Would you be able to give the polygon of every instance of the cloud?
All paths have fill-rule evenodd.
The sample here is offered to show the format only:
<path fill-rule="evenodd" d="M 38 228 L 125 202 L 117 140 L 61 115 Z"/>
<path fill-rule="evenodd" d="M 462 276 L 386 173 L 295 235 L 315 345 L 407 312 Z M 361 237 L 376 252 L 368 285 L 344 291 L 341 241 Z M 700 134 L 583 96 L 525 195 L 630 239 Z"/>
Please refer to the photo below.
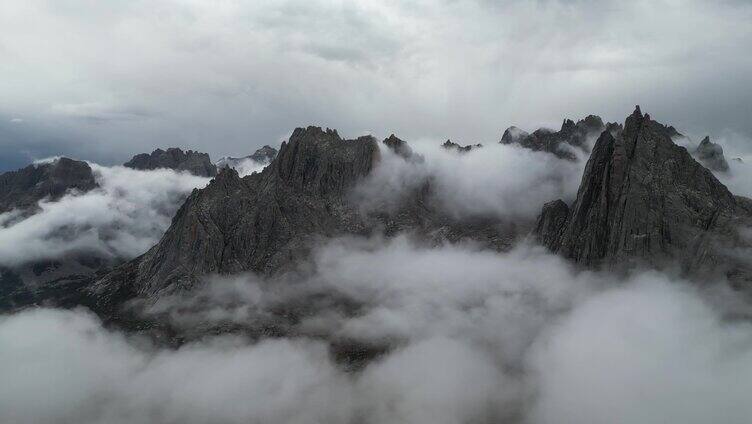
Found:
<path fill-rule="evenodd" d="M 233 423 L 255 421 L 273 423 L 345 422 L 349 404 L 346 379 L 328 360 L 326 350 L 320 343 L 302 341 L 272 340 L 250 346 L 239 340 L 216 340 L 211 344 L 188 346 L 176 351 L 152 351 L 138 347 L 122 336 L 105 330 L 94 316 L 80 311 L 42 310 L 30 310 L 4 319 L 0 323 L 2 370 L 6 382 L 13 381 L 13 385 L 4 384 L 0 391 L 0 417 L 3 422 L 27 422 L 40 423 L 67 422 L 93 423 L 172 422 L 199 423 L 211 421 Z"/>
<path fill-rule="evenodd" d="M 56 104 L 52 105 L 52 109 L 53 113 L 71 117 L 85 119 L 93 122 L 116 121 L 123 120 L 128 121 L 144 119 L 150 117 L 150 113 L 132 108 L 120 108 L 109 105 L 96 102 L 88 102 L 90 103 L 68 104 Z"/>
<path fill-rule="evenodd" d="M 136 1 L 103 9 L 78 0 L 61 5 L 38 0 L 3 1 L 0 23 L 4 31 L 0 113 L 10 116 L 35 116 L 35 122 L 55 127 L 66 137 L 51 154 L 70 154 L 93 145 L 109 161 L 121 163 L 132 154 L 168 144 L 210 152 L 213 157 L 245 155 L 300 126 L 315 124 L 339 129 L 341 134 L 357 136 L 362 128 L 372 128 L 380 137 L 393 132 L 407 139 L 426 137 L 488 143 L 497 140 L 505 127 L 514 124 L 528 130 L 595 113 L 611 121 L 622 120 L 638 103 L 653 116 L 687 133 L 718 132 L 726 128 L 750 136 L 752 129 L 748 123 L 749 90 L 752 62 L 742 54 L 752 38 L 748 23 L 752 13 L 749 2 L 714 2 L 706 0 L 618 2 L 614 1 L 510 1 L 499 4 L 487 1 L 342 2 L 336 1 L 227 2 L 209 6 L 200 2 Z M 36 22 L 37 31 L 30 33 L 25 22 Z M 716 28 L 711 33 L 696 28 Z"/>
<path fill-rule="evenodd" d="M 382 159 L 368 179 L 355 189 L 355 199 L 365 211 L 393 209 L 407 196 L 415 196 L 414 192 L 426 183 L 430 183 L 434 200 L 443 211 L 456 217 L 496 216 L 510 220 L 535 220 L 543 204 L 554 199 L 561 198 L 571 202 L 575 197 L 586 160 L 582 151 L 578 161 L 572 162 L 558 159 L 553 155 L 542 152 L 535 152 L 515 146 L 490 143 L 481 148 L 464 153 L 443 149 L 438 142 L 422 140 L 411 144 L 416 153 L 424 157 L 422 161 L 405 160 L 381 145 Z"/>
<path fill-rule="evenodd" d="M 176 349 L 161 347 L 137 336 L 104 329 L 96 317 L 82 310 L 33 309 L 0 318 L 0 372 L 8 383 L 0 388 L 0 420 L 7 422 L 229 422 L 426 423 L 501 422 L 599 422 L 617 420 L 623 423 L 680 422 L 745 422 L 750 412 L 745 399 L 752 371 L 752 325 L 743 316 L 751 311 L 735 294 L 695 286 L 653 271 L 620 278 L 604 273 L 579 273 L 560 259 L 528 245 L 502 255 L 459 245 L 428 248 L 400 239 L 339 239 L 323 244 L 306 278 L 265 280 L 247 275 L 224 280 L 224 289 L 207 284 L 201 292 L 171 298 L 172 306 L 188 314 L 197 307 L 232 312 L 232 305 L 249 305 L 237 322 L 251 323 L 278 306 L 320 302 L 323 295 L 346 296 L 360 307 L 335 315 L 327 308 L 309 310 L 292 331 L 273 338 L 247 338 L 241 333 L 207 336 Z M 354 370 L 333 357 L 337 338 L 346 336 L 364 341 L 387 340 L 390 347 Z M 227 323 L 228 315 L 203 314 L 201 320 Z M 318 333 L 306 332 L 313 320 L 319 322 Z"/>
<path fill-rule="evenodd" d="M 743 394 L 749 391 L 752 374 L 752 327 L 747 320 L 733 321 L 725 319 L 700 299 L 689 287 L 670 282 L 663 277 L 653 275 L 641 278 L 630 286 L 614 290 L 585 302 L 561 323 L 550 329 L 548 337 L 541 340 L 531 361 L 538 378 L 539 398 L 531 421 L 542 423 L 570 423 L 615 421 L 624 423 L 707 422 L 742 423 L 747 421 L 752 409 Z"/>
<path fill-rule="evenodd" d="M 261 172 L 269 163 L 258 162 L 250 158 L 246 158 L 241 160 L 237 163 L 231 166 L 238 172 L 240 177 L 247 176 L 255 172 Z"/>
<path fill-rule="evenodd" d="M 71 193 L 56 202 L 43 201 L 39 204 L 41 211 L 20 221 L 11 213 L 0 215 L 0 264 L 10 266 L 41 260 L 61 258 L 67 255 L 86 253 L 109 259 L 128 259 L 144 252 L 157 242 L 170 223 L 172 217 L 192 189 L 206 185 L 208 179 L 164 169 L 149 171 L 134 170 L 120 166 L 106 167 L 91 163 L 91 168 L 100 187 L 87 193 Z"/>

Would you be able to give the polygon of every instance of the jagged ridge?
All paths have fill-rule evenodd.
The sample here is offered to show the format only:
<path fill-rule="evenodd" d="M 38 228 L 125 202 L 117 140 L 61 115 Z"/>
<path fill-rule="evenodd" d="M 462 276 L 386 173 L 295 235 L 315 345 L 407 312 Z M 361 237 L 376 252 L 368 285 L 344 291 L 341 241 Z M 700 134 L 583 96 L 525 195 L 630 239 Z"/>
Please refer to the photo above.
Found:
<path fill-rule="evenodd" d="M 534 151 L 543 151 L 554 154 L 561 159 L 574 160 L 578 157 L 574 153 L 576 149 L 586 152 L 589 147 L 587 143 L 588 138 L 596 136 L 605 130 L 618 131 L 620 125 L 611 123 L 605 125 L 600 117 L 594 115 L 590 115 L 576 123 L 570 119 L 565 119 L 559 131 L 553 131 L 541 128 L 530 134 L 513 126 L 504 131 L 500 141 L 501 144 L 516 144 Z"/>
<path fill-rule="evenodd" d="M 212 163 L 208 154 L 190 150 L 184 151 L 178 148 L 169 148 L 166 150 L 158 149 L 154 150 L 151 154 L 143 153 L 136 155 L 129 161 L 123 164 L 126 167 L 142 170 L 150 170 L 163 168 L 181 171 L 187 171 L 195 175 L 205 177 L 212 177 L 216 175 L 217 171 L 217 167 Z"/>

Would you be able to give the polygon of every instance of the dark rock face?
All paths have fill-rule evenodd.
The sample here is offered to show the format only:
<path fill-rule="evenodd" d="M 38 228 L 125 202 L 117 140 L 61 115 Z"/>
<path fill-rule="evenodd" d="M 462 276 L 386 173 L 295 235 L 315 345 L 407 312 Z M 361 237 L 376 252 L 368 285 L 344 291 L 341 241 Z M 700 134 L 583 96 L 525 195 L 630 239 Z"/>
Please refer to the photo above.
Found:
<path fill-rule="evenodd" d="M 734 196 L 705 168 L 694 160 L 686 149 L 673 143 L 668 129 L 640 112 L 639 107 L 626 121 L 623 129 L 615 138 L 608 130 L 602 133 L 594 147 L 583 176 L 576 200 L 569 211 L 560 203 L 551 203 L 545 206 L 536 227 L 536 235 L 542 244 L 584 266 L 628 267 L 635 264 L 645 264 L 660 268 L 678 264 L 684 272 L 700 275 L 706 272 L 725 272 L 727 276 L 749 278 L 752 274 L 731 252 L 743 242 L 737 231 L 738 226 L 750 222 L 750 214 L 745 202 Z"/>
<path fill-rule="evenodd" d="M 723 148 L 719 145 L 710 141 L 709 137 L 706 136 L 701 142 L 694 153 L 695 157 L 705 166 L 709 169 L 720 172 L 728 172 L 729 168 L 728 162 L 726 160 L 724 155 Z"/>
<path fill-rule="evenodd" d="M 463 153 L 468 152 L 476 148 L 481 148 L 483 144 L 479 144 L 462 146 L 457 143 L 452 142 L 451 140 L 447 140 L 446 142 L 442 144 L 442 148 L 449 150 L 454 150 Z"/>
<path fill-rule="evenodd" d="M 158 244 L 140 257 L 120 267 L 92 287 L 101 301 L 117 303 L 118 299 L 139 295 L 152 295 L 192 286 L 200 276 L 212 273 L 226 274 L 247 271 L 269 273 L 279 270 L 305 256 L 312 238 L 365 233 L 366 227 L 356 210 L 345 202 L 345 193 L 371 170 L 379 156 L 376 140 L 371 137 L 362 137 L 355 140 L 342 140 L 336 131 L 314 127 L 296 129 L 287 143 L 283 143 L 277 158 L 260 173 L 240 178 L 235 170 L 226 168 L 204 189 L 194 191 L 175 216 L 171 226 Z"/>
<path fill-rule="evenodd" d="M 560 199 L 545 204 L 539 217 L 534 232 L 540 240 L 557 242 L 561 238 L 562 232 L 566 226 L 566 222 L 569 216 L 569 207 L 565 202 Z"/>
<path fill-rule="evenodd" d="M 70 191 L 86 192 L 98 187 L 91 169 L 88 163 L 65 158 L 60 158 L 48 163 L 30 165 L 25 168 L 0 175 L 0 213 L 6 212 L 15 209 L 29 210 L 35 208 L 38 202 L 44 199 L 57 200 Z"/>
<path fill-rule="evenodd" d="M 217 167 L 212 163 L 208 154 L 189 150 L 185 152 L 178 148 L 168 148 L 167 150 L 157 149 L 150 154 L 143 153 L 135 156 L 129 161 L 124 164 L 125 167 L 142 170 L 150 170 L 162 168 L 172 169 L 178 171 L 187 171 L 196 176 L 209 177 L 215 176 L 217 172 Z"/>
<path fill-rule="evenodd" d="M 535 151 L 543 151 L 551 153 L 562 159 L 575 160 L 576 156 L 573 149 L 587 151 L 587 139 L 600 133 L 607 128 L 600 117 L 594 115 L 590 115 L 576 123 L 569 119 L 563 121 L 560 131 L 553 131 L 545 129 L 538 129 L 530 135 L 514 126 L 506 129 L 500 141 L 501 144 L 516 144 Z M 609 130 L 619 130 L 615 125 L 608 123 Z"/>
<path fill-rule="evenodd" d="M 392 133 L 389 137 L 382 141 L 382 143 L 394 152 L 402 157 L 407 159 L 412 158 L 414 153 L 408 144 L 404 141 L 400 139 L 393 134 Z"/>

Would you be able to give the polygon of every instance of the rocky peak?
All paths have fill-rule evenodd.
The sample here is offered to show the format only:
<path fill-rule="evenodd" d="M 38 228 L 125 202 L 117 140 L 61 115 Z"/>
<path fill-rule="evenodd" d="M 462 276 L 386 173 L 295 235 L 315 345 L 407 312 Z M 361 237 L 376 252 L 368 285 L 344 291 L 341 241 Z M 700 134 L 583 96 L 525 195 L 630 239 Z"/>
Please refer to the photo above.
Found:
<path fill-rule="evenodd" d="M 408 159 L 413 156 L 413 152 L 409 145 L 404 141 L 400 139 L 393 134 L 392 133 L 389 137 L 382 141 L 382 143 L 398 155 L 404 157 L 402 158 Z"/>
<path fill-rule="evenodd" d="M 516 144 L 535 151 L 544 151 L 553 154 L 562 159 L 575 160 L 576 156 L 572 148 L 587 151 L 589 146 L 587 142 L 590 137 L 594 137 L 605 129 L 602 119 L 594 114 L 576 122 L 570 119 L 564 120 L 559 131 L 555 131 L 543 128 L 538 129 L 531 134 L 526 133 L 515 127 L 508 128 L 501 137 L 500 144 Z"/>
<path fill-rule="evenodd" d="M 587 117 L 577 122 L 576 127 L 584 129 L 588 131 L 601 131 L 604 127 L 604 122 L 599 116 L 595 115 L 588 115 Z"/>
<path fill-rule="evenodd" d="M 560 133 L 565 134 L 571 134 L 576 130 L 576 126 L 575 122 L 570 119 L 565 119 L 562 124 L 561 128 L 560 129 Z"/>
<path fill-rule="evenodd" d="M 226 167 L 234 168 L 240 165 L 244 162 L 250 160 L 262 165 L 269 164 L 277 156 L 278 150 L 268 145 L 266 145 L 257 150 L 251 155 L 243 157 L 223 157 L 218 160 L 216 164 L 217 168 L 220 169 Z"/>
<path fill-rule="evenodd" d="M 511 126 L 505 130 L 500 141 L 501 144 L 508 144 L 517 143 L 521 140 L 526 138 L 530 135 L 523 130 L 522 130 L 515 126 Z"/>
<path fill-rule="evenodd" d="M 722 146 L 718 144 L 711 142 L 707 135 L 700 143 L 694 152 L 695 157 L 708 168 L 714 171 L 723 172 L 728 172 L 729 168 L 728 162 L 726 160 Z"/>
<path fill-rule="evenodd" d="M 474 145 L 469 145 L 463 146 L 450 140 L 448 140 L 442 144 L 443 149 L 452 150 L 462 153 L 465 153 L 477 148 L 481 148 L 482 144 L 479 143 Z"/>
<path fill-rule="evenodd" d="M 125 167 L 142 170 L 150 170 L 163 168 L 172 169 L 178 171 L 187 171 L 195 175 L 205 177 L 213 177 L 217 172 L 217 167 L 212 163 L 208 154 L 191 150 L 183 151 L 178 148 L 168 148 L 167 150 L 157 149 L 150 154 L 142 153 L 135 156 L 129 161 L 124 164 Z"/>
<path fill-rule="evenodd" d="M 682 269 L 724 269 L 728 274 L 738 265 L 720 245 L 736 243 L 734 223 L 749 216 L 737 204 L 737 199 L 705 168 L 691 157 L 686 149 L 673 143 L 668 128 L 642 114 L 638 106 L 626 120 L 622 131 L 615 136 L 610 131 L 604 131 L 596 142 L 586 166 L 575 202 L 569 209 L 560 202 L 546 204 L 535 227 L 538 239 L 552 250 L 585 266 L 627 267 L 631 264 L 640 263 L 660 267 L 678 263 Z"/>
<path fill-rule="evenodd" d="M 278 150 L 268 145 L 265 145 L 261 148 L 256 150 L 253 154 L 248 157 L 256 162 L 263 163 L 269 163 L 277 156 Z"/>
<path fill-rule="evenodd" d="M 306 129 L 300 128 L 295 129 L 288 142 L 283 143 L 277 157 L 270 167 L 273 174 L 288 185 L 311 194 L 325 195 L 341 193 L 370 172 L 379 154 L 377 142 L 372 136 L 363 136 L 353 140 L 342 140 L 335 130 L 326 129 L 325 131 L 318 127 L 310 126 Z"/>
<path fill-rule="evenodd" d="M 88 163 L 63 157 L 48 162 L 33 164 L 19 170 L 7 172 L 0 175 L 0 213 L 15 209 L 28 209 L 35 208 L 38 202 L 44 199 L 57 200 L 68 192 L 74 190 L 82 193 L 98 187 L 91 168 Z"/>

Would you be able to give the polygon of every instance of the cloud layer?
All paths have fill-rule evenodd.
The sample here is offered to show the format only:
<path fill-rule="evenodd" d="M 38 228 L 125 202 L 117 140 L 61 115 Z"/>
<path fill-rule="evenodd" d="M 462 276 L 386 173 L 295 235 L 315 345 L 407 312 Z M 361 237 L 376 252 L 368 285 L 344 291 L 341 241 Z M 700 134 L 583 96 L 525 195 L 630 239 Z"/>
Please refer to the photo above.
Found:
<path fill-rule="evenodd" d="M 658 273 L 641 273 L 622 281 L 604 274 L 576 273 L 558 258 L 534 248 L 522 247 L 503 256 L 456 245 L 427 249 L 400 238 L 390 240 L 337 239 L 323 246 L 315 261 L 317 271 L 302 281 L 281 280 L 267 283 L 252 276 L 207 285 L 202 304 L 230 312 L 223 300 L 251 306 L 243 320 L 250 321 L 272 308 L 276 299 L 302 296 L 298 288 L 316 286 L 316 291 L 342 294 L 362 305 L 355 314 L 332 315 L 321 309 L 299 324 L 298 335 L 253 341 L 238 335 L 206 338 L 175 349 L 160 348 L 142 339 L 105 330 L 94 316 L 84 311 L 36 309 L 0 318 L 0 372 L 7 383 L 0 388 L 0 418 L 5 422 L 147 422 L 384 423 L 456 423 L 475 422 L 570 423 L 616 421 L 623 423 L 703 422 L 716 421 L 744 423 L 751 412 L 745 399 L 752 371 L 752 328 L 748 322 L 729 320 L 723 291 L 703 291 Z M 366 341 L 388 341 L 390 348 L 360 370 L 349 370 L 332 358 L 329 342 L 344 335 Z M 196 300 L 190 297 L 170 300 L 177 310 Z M 226 322 L 229 317 L 203 314 L 202 321 Z"/>

